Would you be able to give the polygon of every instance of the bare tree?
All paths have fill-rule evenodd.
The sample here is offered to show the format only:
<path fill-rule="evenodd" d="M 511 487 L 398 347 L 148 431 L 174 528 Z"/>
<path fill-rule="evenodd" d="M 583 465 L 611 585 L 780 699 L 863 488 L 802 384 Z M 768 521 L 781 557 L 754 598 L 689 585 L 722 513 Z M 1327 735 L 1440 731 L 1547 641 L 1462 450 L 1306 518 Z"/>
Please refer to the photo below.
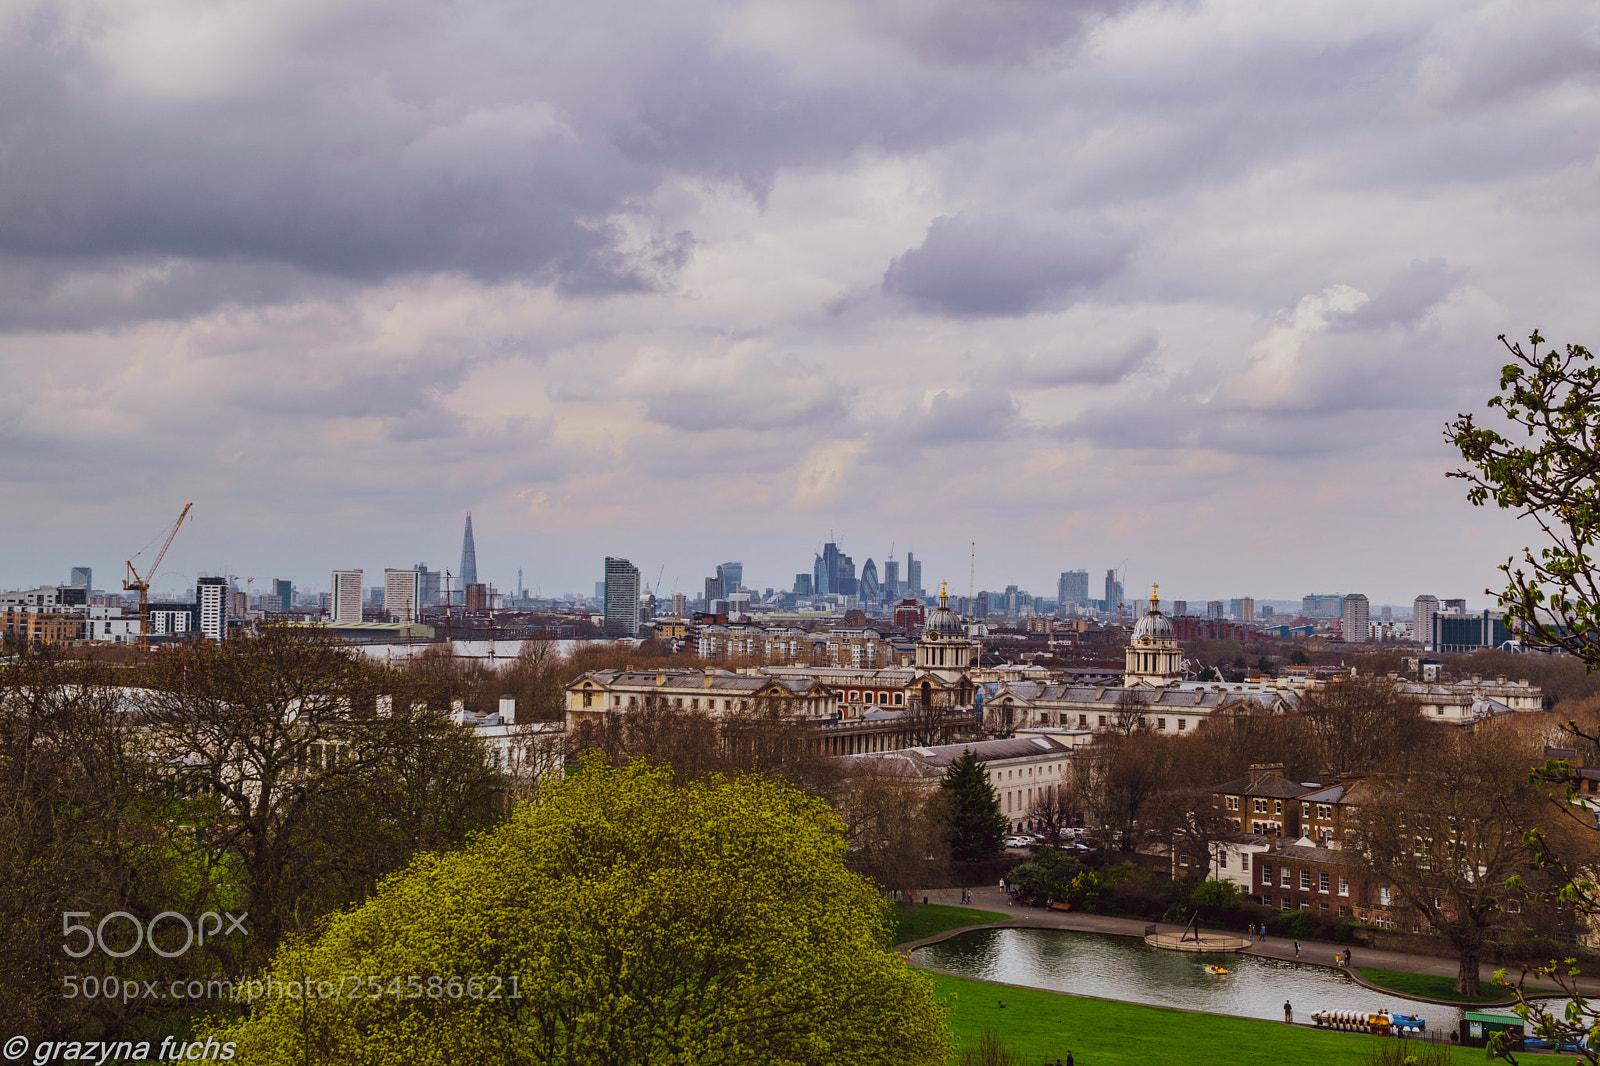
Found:
<path fill-rule="evenodd" d="M 419 850 L 453 846 L 499 817 L 499 779 L 474 736 L 449 721 L 450 700 L 421 676 L 388 670 L 316 631 L 271 624 L 252 637 L 190 646 L 160 654 L 145 671 L 141 722 L 158 741 L 160 787 L 167 795 L 196 797 L 183 843 L 196 856 L 195 870 L 207 871 L 197 892 L 234 892 L 251 916 L 251 936 L 241 943 L 247 962 L 265 961 L 286 931 L 309 931 L 321 915 L 362 897 L 381 877 L 404 865 Z"/>
<path fill-rule="evenodd" d="M 1320 769 L 1338 774 L 1367 771 L 1392 758 L 1396 752 L 1424 749 L 1432 738 L 1431 731 L 1436 728 L 1421 717 L 1418 702 L 1400 694 L 1394 683 L 1382 677 L 1343 677 L 1306 694 L 1300 715 L 1315 750 Z"/>
<path fill-rule="evenodd" d="M 1215 844 L 1232 832 L 1231 822 L 1216 805 L 1214 796 L 1208 789 L 1174 788 L 1160 791 L 1150 796 L 1141 809 L 1138 823 L 1141 829 L 1152 830 L 1173 856 L 1187 857 L 1188 863 L 1178 862 L 1179 872 L 1189 880 L 1204 881 L 1209 876 L 1211 858 Z"/>
<path fill-rule="evenodd" d="M 890 892 L 908 893 L 946 878 L 950 853 L 945 838 L 944 794 L 908 772 L 898 772 L 894 764 L 881 760 L 861 760 L 855 771 L 842 781 L 837 792 L 837 806 L 845 825 L 849 864 Z"/>
<path fill-rule="evenodd" d="M 1372 779 L 1361 796 L 1356 819 L 1359 836 L 1352 849 L 1373 884 L 1450 941 L 1458 953 L 1457 991 L 1464 995 L 1479 995 L 1479 964 L 1484 943 L 1503 918 L 1510 880 L 1534 873 L 1534 853 L 1524 838 L 1524 827 L 1535 822 L 1542 796 L 1528 785 L 1525 767 L 1532 762 L 1532 752 L 1519 752 L 1508 731 L 1492 730 L 1480 733 L 1453 732 L 1433 745 L 1426 768 L 1419 768 L 1408 758 L 1397 761 L 1398 772 Z"/>
<path fill-rule="evenodd" d="M 1081 825 L 1084 818 L 1083 802 L 1070 778 L 1061 784 L 1043 787 L 1029 807 L 1027 818 L 1032 830 L 1050 846 L 1059 847 L 1064 843 L 1066 828 Z"/>
<path fill-rule="evenodd" d="M 1141 690 L 1125 687 L 1120 692 L 1116 701 L 1112 721 L 1117 732 L 1122 736 L 1126 737 L 1145 730 L 1147 726 L 1146 716 L 1148 709 L 1147 697 Z"/>

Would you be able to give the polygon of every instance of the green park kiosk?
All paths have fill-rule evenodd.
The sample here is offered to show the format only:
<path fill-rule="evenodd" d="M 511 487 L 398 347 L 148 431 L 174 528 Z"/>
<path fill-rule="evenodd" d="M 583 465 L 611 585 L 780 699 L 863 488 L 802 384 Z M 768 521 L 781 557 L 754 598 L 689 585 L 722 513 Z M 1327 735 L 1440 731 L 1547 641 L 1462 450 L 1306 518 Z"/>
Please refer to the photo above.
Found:
<path fill-rule="evenodd" d="M 1464 1012 L 1460 1025 L 1460 1042 L 1462 1046 L 1482 1048 L 1486 1046 L 1489 1038 L 1497 1032 L 1506 1031 L 1512 1033 L 1512 1050 L 1521 1050 L 1524 1036 L 1524 1022 L 1520 1017 L 1478 1012 Z"/>

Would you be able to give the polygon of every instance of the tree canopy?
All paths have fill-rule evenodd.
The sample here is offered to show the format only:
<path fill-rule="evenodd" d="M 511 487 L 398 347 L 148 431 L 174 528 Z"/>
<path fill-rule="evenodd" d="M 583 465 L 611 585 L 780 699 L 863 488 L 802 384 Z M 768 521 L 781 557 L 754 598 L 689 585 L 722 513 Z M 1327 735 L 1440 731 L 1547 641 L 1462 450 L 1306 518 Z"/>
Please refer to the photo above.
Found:
<path fill-rule="evenodd" d="M 1515 360 L 1501 368 L 1500 391 L 1485 404 L 1503 415 L 1513 437 L 1479 424 L 1472 414 L 1461 414 L 1447 426 L 1445 435 L 1470 465 L 1447 475 L 1469 482 L 1468 500 L 1480 506 L 1490 502 L 1536 522 L 1548 542 L 1537 550 L 1526 547 L 1520 564 L 1514 556 L 1500 567 L 1508 582 L 1498 594 L 1510 624 L 1518 626 L 1532 643 L 1564 648 L 1593 667 L 1600 664 L 1600 575 L 1596 574 L 1593 552 L 1600 529 L 1600 374 L 1592 353 L 1580 344 L 1539 350 L 1547 341 L 1535 330 L 1529 337 L 1529 350 L 1501 335 L 1499 340 Z"/>
<path fill-rule="evenodd" d="M 289 1066 L 313 1052 L 318 1062 L 378 1064 L 511 1063 L 611 1064 L 655 1062 L 741 1064 L 945 1063 L 950 1039 L 929 980 L 888 949 L 886 913 L 871 883 L 847 870 L 839 821 L 822 802 L 753 775 L 675 783 L 670 770 L 637 761 L 619 768 L 590 755 L 571 778 L 548 785 L 508 823 L 457 852 L 422 858 L 357 909 L 335 916 L 316 943 L 286 945 L 271 968 L 276 981 L 343 982 L 346 999 L 264 998 L 248 1020 L 217 1038 L 239 1041 L 239 1061 Z M 365 996 L 348 998 L 357 977 Z M 411 997 L 412 976 L 423 991 Z"/>

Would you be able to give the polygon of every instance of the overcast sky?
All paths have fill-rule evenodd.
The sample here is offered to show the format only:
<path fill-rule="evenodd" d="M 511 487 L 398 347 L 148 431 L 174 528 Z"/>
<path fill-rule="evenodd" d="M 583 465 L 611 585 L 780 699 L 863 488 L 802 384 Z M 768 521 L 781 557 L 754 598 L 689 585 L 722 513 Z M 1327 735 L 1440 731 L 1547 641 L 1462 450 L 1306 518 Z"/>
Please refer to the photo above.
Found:
<path fill-rule="evenodd" d="M 928 587 L 966 592 L 972 541 L 978 588 L 1013 584 L 1050 596 L 1061 569 L 1126 567 L 1130 596 L 1295 598 L 1306 592 L 1364 592 L 1376 603 L 1461 594 L 1480 607 L 1496 565 L 1537 531 L 1466 503 L 1442 426 L 1494 392 L 1502 332 L 1600 344 L 1595 267 L 1600 238 L 1600 11 L 1593 3 L 1032 1 L 495 3 L 484 0 L 11 0 L 0 17 L 0 585 L 64 581 L 72 564 L 93 564 L 100 587 L 195 502 L 155 585 L 176 588 L 206 570 L 326 590 L 331 567 L 458 566 L 463 513 L 474 512 L 480 577 L 506 589 L 590 590 L 608 553 L 691 595 L 720 560 L 744 560 L 747 585 L 787 587 L 831 531 L 857 562 L 916 552 Z"/>

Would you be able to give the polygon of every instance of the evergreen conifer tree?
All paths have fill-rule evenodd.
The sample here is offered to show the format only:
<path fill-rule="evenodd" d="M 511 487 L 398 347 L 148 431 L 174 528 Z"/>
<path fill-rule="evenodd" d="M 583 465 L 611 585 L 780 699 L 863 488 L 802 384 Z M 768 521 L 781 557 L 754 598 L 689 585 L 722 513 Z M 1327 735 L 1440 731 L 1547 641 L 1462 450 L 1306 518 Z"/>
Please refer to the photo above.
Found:
<path fill-rule="evenodd" d="M 940 786 L 948 798 L 949 824 L 947 835 L 953 859 L 958 862 L 984 860 L 993 857 L 1000 848 L 1010 824 L 1001 812 L 997 795 L 975 753 L 969 748 L 947 769 Z"/>

